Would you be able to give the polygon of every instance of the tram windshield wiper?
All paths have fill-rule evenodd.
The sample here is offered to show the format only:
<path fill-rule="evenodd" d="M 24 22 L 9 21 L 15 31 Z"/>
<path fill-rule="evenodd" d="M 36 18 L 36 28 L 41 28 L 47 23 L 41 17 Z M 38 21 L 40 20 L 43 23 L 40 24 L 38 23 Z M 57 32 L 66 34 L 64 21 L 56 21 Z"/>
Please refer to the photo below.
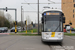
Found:
<path fill-rule="evenodd" d="M 56 28 L 54 32 L 60 27 L 60 23 L 57 28 Z"/>

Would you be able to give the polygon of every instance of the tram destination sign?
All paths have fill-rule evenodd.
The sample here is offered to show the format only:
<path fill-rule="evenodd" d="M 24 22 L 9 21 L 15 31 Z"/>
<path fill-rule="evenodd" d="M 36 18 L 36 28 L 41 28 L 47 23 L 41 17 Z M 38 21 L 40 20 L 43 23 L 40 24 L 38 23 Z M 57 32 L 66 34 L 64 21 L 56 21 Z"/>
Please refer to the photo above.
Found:
<path fill-rule="evenodd" d="M 44 15 L 59 15 L 61 13 L 54 13 L 46 12 L 48 13 L 44 13 Z"/>

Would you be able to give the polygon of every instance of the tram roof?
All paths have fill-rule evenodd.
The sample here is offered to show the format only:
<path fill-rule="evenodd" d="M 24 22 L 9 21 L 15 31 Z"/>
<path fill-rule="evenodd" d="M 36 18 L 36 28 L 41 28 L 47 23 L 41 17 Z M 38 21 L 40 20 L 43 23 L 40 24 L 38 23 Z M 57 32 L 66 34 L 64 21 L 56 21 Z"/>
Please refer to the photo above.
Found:
<path fill-rule="evenodd" d="M 47 11 L 58 11 L 62 12 L 62 10 L 58 9 L 46 9 L 41 12 L 43 13 Z"/>

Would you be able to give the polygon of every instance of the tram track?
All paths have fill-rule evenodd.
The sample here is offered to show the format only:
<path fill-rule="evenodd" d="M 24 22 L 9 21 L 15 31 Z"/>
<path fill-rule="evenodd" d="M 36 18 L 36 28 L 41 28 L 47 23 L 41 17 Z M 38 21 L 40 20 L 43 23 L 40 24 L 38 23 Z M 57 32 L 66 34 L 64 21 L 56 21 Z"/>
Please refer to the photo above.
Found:
<path fill-rule="evenodd" d="M 50 45 L 49 48 L 50 46 L 50 50 L 67 50 L 69 49 L 65 49 L 62 45 L 61 47 L 60 45 L 55 47 L 55 46 Z M 57 49 L 57 47 L 58 47 L 58 48 Z"/>
<path fill-rule="evenodd" d="M 69 50 L 65 48 L 64 49 L 63 45 L 57 44 L 59 45 L 54 45 L 53 43 L 53 45 L 50 43 L 48 43 L 48 45 L 50 49 L 51 50 Z"/>
<path fill-rule="evenodd" d="M 69 50 L 63 47 L 63 43 L 62 45 L 58 45 L 60 46 L 64 49 L 62 50 Z"/>

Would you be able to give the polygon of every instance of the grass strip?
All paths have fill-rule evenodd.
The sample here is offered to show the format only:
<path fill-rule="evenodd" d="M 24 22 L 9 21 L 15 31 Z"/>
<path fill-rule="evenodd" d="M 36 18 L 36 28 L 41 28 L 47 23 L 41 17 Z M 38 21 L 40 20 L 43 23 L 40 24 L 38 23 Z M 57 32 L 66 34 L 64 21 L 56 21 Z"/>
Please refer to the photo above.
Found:
<path fill-rule="evenodd" d="M 37 29 L 33 29 L 33 33 L 37 32 Z M 19 33 L 25 33 L 26 31 L 24 31 L 20 32 L 22 31 L 18 32 Z M 30 32 L 30 34 L 32 30 L 27 30 L 27 32 Z"/>
<path fill-rule="evenodd" d="M 75 36 L 75 33 L 64 33 L 64 35 L 73 36 Z"/>

